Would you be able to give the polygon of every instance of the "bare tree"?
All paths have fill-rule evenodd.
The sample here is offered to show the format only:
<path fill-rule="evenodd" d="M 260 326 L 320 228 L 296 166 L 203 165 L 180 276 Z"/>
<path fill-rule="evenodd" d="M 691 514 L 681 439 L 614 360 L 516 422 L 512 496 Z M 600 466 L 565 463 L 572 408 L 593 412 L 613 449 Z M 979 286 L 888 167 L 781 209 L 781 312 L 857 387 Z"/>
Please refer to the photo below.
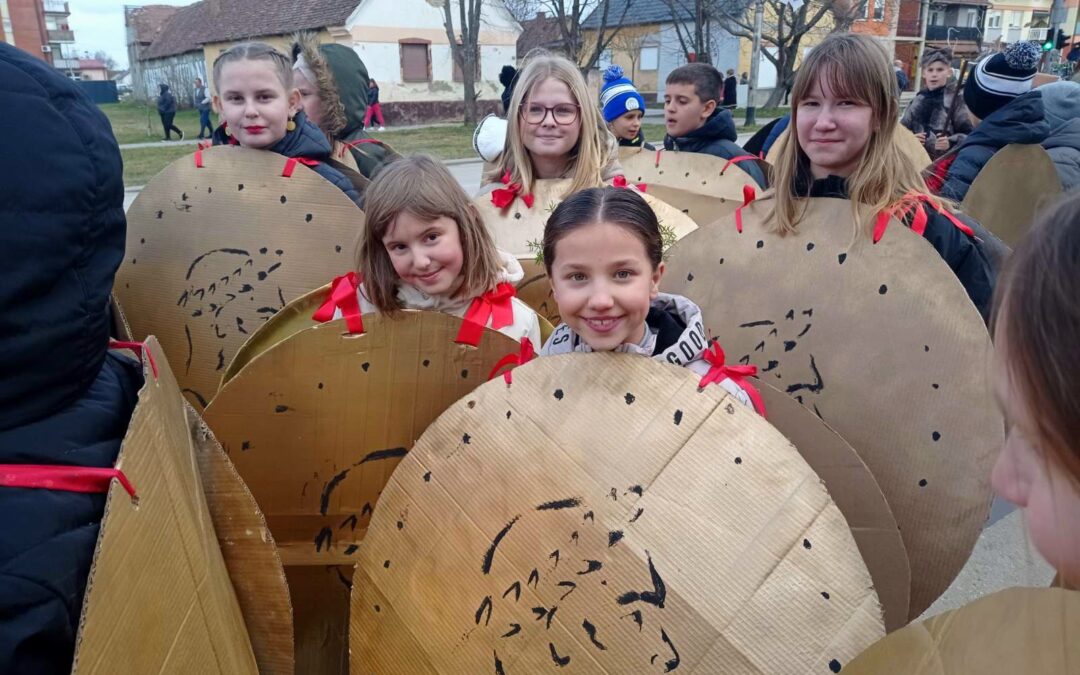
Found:
<path fill-rule="evenodd" d="M 634 2 L 648 2 L 654 0 L 538 0 L 538 7 L 551 12 L 557 21 L 566 55 L 584 70 L 593 68 L 619 32 L 628 11 Z M 597 18 L 597 24 L 586 29 L 582 29 L 582 24 L 594 14 Z M 595 41 L 585 42 L 583 35 L 584 30 L 595 31 Z M 612 4 L 620 5 L 612 12 Z"/>
<path fill-rule="evenodd" d="M 712 25 L 715 17 L 718 13 L 716 0 L 664 0 L 670 11 L 673 25 L 684 55 L 686 59 L 704 63 L 712 63 L 712 51 L 711 47 Z"/>
<path fill-rule="evenodd" d="M 484 0 L 442 0 L 444 15 L 444 25 L 451 48 L 453 60 L 461 72 L 464 92 L 464 124 L 471 126 L 476 124 L 479 116 L 477 102 L 478 94 L 477 87 L 480 59 L 479 36 Z M 458 15 L 457 31 L 454 24 L 454 11 L 455 7 Z"/>
<path fill-rule="evenodd" d="M 116 60 L 103 50 L 98 50 L 93 55 L 93 59 L 99 60 L 105 64 L 107 70 L 111 72 L 118 70 Z"/>
<path fill-rule="evenodd" d="M 631 64 L 631 72 L 629 78 L 632 81 L 636 80 L 636 68 L 640 59 L 641 50 L 646 44 L 652 36 L 646 33 L 638 32 L 630 32 L 623 30 L 616 34 L 610 42 L 610 46 L 615 50 L 625 53 Z"/>

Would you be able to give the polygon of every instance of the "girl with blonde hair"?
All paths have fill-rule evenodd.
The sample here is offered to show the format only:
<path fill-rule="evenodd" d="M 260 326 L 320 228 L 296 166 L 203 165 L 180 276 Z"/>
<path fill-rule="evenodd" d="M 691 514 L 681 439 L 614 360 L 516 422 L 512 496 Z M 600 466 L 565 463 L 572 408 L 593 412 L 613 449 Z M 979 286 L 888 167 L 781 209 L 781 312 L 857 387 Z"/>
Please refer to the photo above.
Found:
<path fill-rule="evenodd" d="M 902 153 L 893 138 L 899 119 L 895 74 L 884 48 L 872 37 L 855 34 L 833 34 L 810 52 L 799 70 L 792 91 L 792 141 L 784 146 L 775 171 L 775 208 L 772 220 L 775 231 L 782 235 L 796 232 L 808 197 L 850 198 L 857 237 L 880 238 L 875 222 L 861 222 L 855 204 L 869 205 L 874 213 L 891 212 L 907 226 L 918 228 L 953 270 L 984 318 L 988 315 L 996 275 L 975 232 L 985 232 L 977 223 L 952 211 L 951 204 L 930 194 L 916 166 Z"/>
<path fill-rule="evenodd" d="M 567 195 L 608 182 L 621 172 L 617 157 L 617 144 L 588 92 L 585 81 L 577 66 L 565 58 L 544 53 L 531 56 L 519 74 L 510 102 L 505 148 L 484 180 L 488 184 L 482 193 L 508 183 L 518 186 L 523 194 L 531 194 L 537 180 L 569 178 L 571 182 Z"/>

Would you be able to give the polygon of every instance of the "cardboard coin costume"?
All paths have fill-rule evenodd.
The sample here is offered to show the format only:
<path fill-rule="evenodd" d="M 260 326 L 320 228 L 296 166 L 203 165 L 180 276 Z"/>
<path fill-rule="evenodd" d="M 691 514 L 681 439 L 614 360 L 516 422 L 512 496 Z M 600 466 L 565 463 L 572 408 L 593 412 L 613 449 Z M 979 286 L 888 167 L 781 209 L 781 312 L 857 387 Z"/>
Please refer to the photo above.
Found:
<path fill-rule="evenodd" d="M 327 274 L 352 268 L 351 245 L 364 222 L 364 214 L 339 190 L 299 162 L 271 153 L 236 147 L 215 147 L 178 160 L 159 173 L 135 200 L 128 212 L 127 247 L 114 287 L 137 339 L 151 333 L 157 335 L 171 361 L 176 364 L 178 380 L 188 399 L 200 410 L 215 393 L 222 371 L 245 339 L 290 300 L 325 283 Z"/>
<path fill-rule="evenodd" d="M 780 433 L 716 385 L 699 390 L 700 378 L 688 370 L 631 356 L 605 353 L 560 355 L 537 359 L 513 371 L 513 382 L 491 381 L 451 406 L 423 435 L 386 487 L 358 558 L 351 607 L 351 660 L 353 672 L 406 673 L 532 673 L 559 670 L 581 673 L 715 672 L 834 672 L 883 633 L 877 597 L 846 522 L 816 475 Z"/>
<path fill-rule="evenodd" d="M 1080 644 L 1075 638 L 1080 628 L 1080 592 L 1055 588 L 1010 588 L 979 599 L 961 607 L 927 619 L 890 635 L 869 648 L 843 670 L 861 675 L 884 673 L 899 675 L 959 675 L 973 673 L 984 675 L 1009 675 L 1016 673 L 1074 674 L 1080 672 Z"/>
<path fill-rule="evenodd" d="M 966 194 L 961 209 L 974 218 L 1009 246 L 1015 246 L 1029 228 L 1039 207 L 1052 201 L 1061 191 L 1061 184 L 1054 163 L 1044 148 L 1039 145 L 1010 144 L 998 151 L 979 173 Z"/>
<path fill-rule="evenodd" d="M 521 194 L 519 186 L 510 185 L 474 199 L 474 203 L 497 248 L 506 251 L 517 258 L 525 270 L 525 276 L 517 288 L 517 296 L 551 324 L 558 325 L 560 321 L 557 305 L 554 300 L 544 266 L 537 258 L 545 223 L 553 210 L 562 200 L 561 196 L 569 187 L 570 179 L 537 179 L 533 194 Z M 646 193 L 642 195 L 655 212 L 661 225 L 676 240 L 698 226 L 689 216 L 673 206 Z M 629 187 L 625 178 L 616 182 L 616 186 Z"/>
<path fill-rule="evenodd" d="M 759 376 L 805 404 L 850 443 L 873 473 L 894 514 L 909 555 L 912 585 L 909 616 L 916 617 L 948 586 L 966 560 L 986 518 L 990 501 L 989 478 L 995 452 L 1003 443 L 1003 421 L 992 399 L 986 364 L 991 344 L 983 320 L 951 270 L 923 237 L 890 218 L 879 241 L 855 234 L 851 201 L 821 198 L 807 200 L 797 233 L 782 237 L 769 230 L 772 202 L 767 195 L 727 218 L 689 235 L 671 247 L 663 291 L 685 295 L 700 305 L 712 332 L 733 360 L 759 365 Z M 876 214 L 861 213 L 864 228 L 875 222 Z"/>

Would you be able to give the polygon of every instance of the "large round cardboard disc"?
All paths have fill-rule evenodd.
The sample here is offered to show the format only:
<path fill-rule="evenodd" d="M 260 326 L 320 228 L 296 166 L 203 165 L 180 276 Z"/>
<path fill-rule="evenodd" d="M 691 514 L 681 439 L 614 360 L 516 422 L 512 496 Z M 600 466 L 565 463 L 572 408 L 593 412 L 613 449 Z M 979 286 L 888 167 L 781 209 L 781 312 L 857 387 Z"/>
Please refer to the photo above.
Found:
<path fill-rule="evenodd" d="M 330 275 L 352 268 L 351 245 L 364 223 L 364 215 L 344 193 L 300 163 L 289 178 L 281 176 L 287 159 L 274 153 L 231 147 L 217 147 L 201 151 L 203 167 L 198 169 L 192 156 L 180 158 L 157 175 L 128 209 L 127 248 L 114 285 L 137 340 L 151 333 L 158 335 L 188 399 L 200 410 L 215 393 L 222 371 L 242 343 L 255 329 L 292 299 L 323 284 Z"/>
<path fill-rule="evenodd" d="M 1080 628 L 1080 592 L 1061 589 L 1010 588 L 915 624 L 888 636 L 868 649 L 843 671 L 863 675 L 891 674 L 900 675 L 1013 675 L 1017 673 L 1074 675 L 1080 672 L 1080 642 L 1076 638 Z"/>
<path fill-rule="evenodd" d="M 543 272 L 543 266 L 536 261 L 543 237 L 544 226 L 553 209 L 562 201 L 564 192 L 569 188 L 570 179 L 551 180 L 544 179 L 536 181 L 533 206 L 529 207 L 519 198 L 504 210 L 492 205 L 490 194 L 477 197 L 474 202 L 497 247 L 515 256 L 526 269 L 525 279 L 519 284 L 518 297 L 554 326 L 560 323 L 558 309 L 550 295 L 550 283 L 545 275 L 537 279 L 537 270 Z M 692 218 L 678 209 L 648 194 L 642 194 L 644 198 L 654 210 L 662 227 L 668 228 L 676 239 L 696 229 L 697 225 Z"/>
<path fill-rule="evenodd" d="M 241 347 L 226 368 L 222 376 L 222 387 L 249 363 L 268 349 L 300 331 L 318 324 L 312 316 L 328 297 L 331 285 L 327 284 L 287 303 L 285 307 L 267 320 L 247 340 Z M 539 319 L 542 342 L 553 332 L 553 326 L 541 315 Z M 523 285 L 528 283 L 530 270 L 526 268 L 526 276 Z"/>
<path fill-rule="evenodd" d="M 803 458 L 823 481 L 831 497 L 845 518 L 873 581 L 876 592 L 882 605 L 886 630 L 891 631 L 907 626 L 911 577 L 906 550 L 895 519 L 872 473 L 849 444 L 812 412 L 788 395 L 765 382 L 755 382 L 764 402 L 768 421 L 796 446 Z"/>
<path fill-rule="evenodd" d="M 920 171 L 931 163 L 930 157 L 922 145 L 910 130 L 898 124 L 894 132 L 894 141 L 905 156 L 909 158 L 916 169 Z M 767 154 L 767 160 L 771 165 L 776 165 L 782 155 L 783 149 L 790 137 L 791 128 L 790 124 L 780 135 Z"/>
<path fill-rule="evenodd" d="M 998 151 L 979 173 L 965 196 L 962 206 L 963 211 L 979 222 L 1009 246 L 1015 246 L 1029 229 L 1039 208 L 1061 192 L 1061 183 L 1052 160 L 1040 145 L 1011 144 Z"/>
<path fill-rule="evenodd" d="M 752 362 L 761 368 L 760 376 L 808 406 L 854 447 L 876 478 L 898 523 L 910 560 L 912 584 L 910 616 L 918 616 L 948 586 L 968 557 L 987 515 L 990 499 L 989 477 L 995 451 L 1003 441 L 1003 421 L 992 398 L 986 363 L 992 345 L 981 317 L 951 270 L 926 240 L 893 220 L 878 245 L 865 236 L 855 236 L 851 201 L 831 199 L 809 199 L 797 233 L 782 237 L 767 228 L 774 201 L 764 197 L 742 211 L 743 233 L 738 233 L 733 216 L 690 234 L 671 248 L 663 290 L 687 296 L 701 306 L 707 327 L 725 348 L 730 361 Z M 875 215 L 862 211 L 863 226 Z"/>
<path fill-rule="evenodd" d="M 626 179 L 633 183 L 645 182 L 649 186 L 660 185 L 685 191 L 725 199 L 731 206 L 731 211 L 743 202 L 743 187 L 748 186 L 761 190 L 753 178 L 736 164 L 710 154 L 659 150 L 653 151 L 638 149 L 635 153 L 621 160 Z M 761 163 L 760 167 L 768 176 L 768 166 Z M 759 162 L 759 160 L 744 160 L 748 162 Z M 717 218 L 724 214 L 717 214 Z"/>
<path fill-rule="evenodd" d="M 198 463 L 200 481 L 205 494 L 218 543 L 248 631 L 259 672 L 265 674 L 290 674 L 295 672 L 292 607 L 284 570 L 276 545 L 263 516 L 252 496 L 219 444 L 196 410 L 185 401 L 186 411 L 193 449 Z"/>
<path fill-rule="evenodd" d="M 499 358 L 520 352 L 520 344 L 487 328 L 477 349 L 454 343 L 462 319 L 438 313 L 406 311 L 394 319 L 375 314 L 364 316 L 365 334 L 349 335 L 343 319 L 306 328 L 269 348 L 233 377 L 206 408 L 205 417 L 265 514 L 285 564 L 352 564 L 378 497 L 392 471 L 430 422 L 454 401 L 484 382 Z"/>
<path fill-rule="evenodd" d="M 512 384 L 489 382 L 449 408 L 424 434 L 388 483 L 359 557 L 352 594 L 351 655 L 353 671 L 388 673 L 534 673 L 555 670 L 580 673 L 717 672 L 785 673 L 828 672 L 831 663 L 844 664 L 884 633 L 877 598 L 849 528 L 816 474 L 777 430 L 716 386 L 698 390 L 699 378 L 688 370 L 623 354 L 572 354 L 538 359 L 515 370 Z"/>

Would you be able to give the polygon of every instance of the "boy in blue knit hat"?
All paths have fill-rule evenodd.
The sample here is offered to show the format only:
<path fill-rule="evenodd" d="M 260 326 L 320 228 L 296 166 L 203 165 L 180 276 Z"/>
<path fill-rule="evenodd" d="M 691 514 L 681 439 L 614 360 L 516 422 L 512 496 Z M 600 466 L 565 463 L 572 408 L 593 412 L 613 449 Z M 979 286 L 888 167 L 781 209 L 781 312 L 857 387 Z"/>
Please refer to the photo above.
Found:
<path fill-rule="evenodd" d="M 637 147 L 654 150 L 653 146 L 645 142 L 641 126 L 645 105 L 644 99 L 638 92 L 631 81 L 625 77 L 622 68 L 617 65 L 610 65 L 603 75 L 604 83 L 600 93 L 600 104 L 603 116 L 610 129 L 616 137 L 620 146 Z"/>

